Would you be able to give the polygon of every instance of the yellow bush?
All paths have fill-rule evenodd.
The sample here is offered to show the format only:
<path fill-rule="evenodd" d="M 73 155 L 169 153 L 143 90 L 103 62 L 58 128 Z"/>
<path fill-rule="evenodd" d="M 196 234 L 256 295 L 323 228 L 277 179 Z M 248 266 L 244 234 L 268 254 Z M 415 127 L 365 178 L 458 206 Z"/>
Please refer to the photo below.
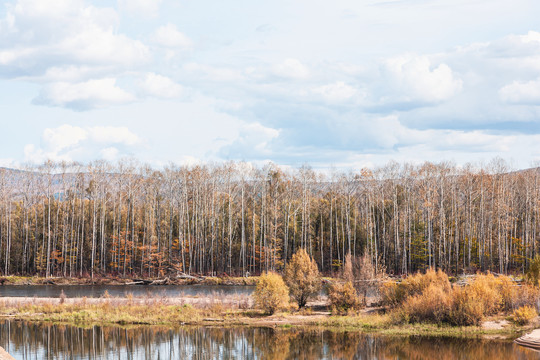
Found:
<path fill-rule="evenodd" d="M 269 314 L 272 314 L 278 310 L 287 307 L 289 300 L 288 289 L 280 275 L 272 272 L 269 272 L 260 276 L 254 293 L 255 304 Z"/>
<path fill-rule="evenodd" d="M 398 285 L 396 282 L 392 281 L 388 281 L 382 283 L 379 289 L 379 292 L 381 296 L 382 303 L 386 305 L 393 306 L 398 305 L 398 294 L 397 296 L 398 289 Z"/>
<path fill-rule="evenodd" d="M 525 275 L 525 278 L 528 284 L 535 286 L 539 286 L 540 278 L 540 255 L 536 255 L 536 257 L 530 262 L 529 267 Z"/>
<path fill-rule="evenodd" d="M 479 325 L 484 316 L 484 303 L 478 299 L 476 292 L 473 291 L 467 286 L 463 288 L 455 286 L 452 292 L 452 307 L 449 314 L 448 319 L 450 323 L 460 326 L 473 325 Z"/>
<path fill-rule="evenodd" d="M 420 294 L 432 284 L 436 287 L 448 292 L 452 289 L 447 274 L 440 270 L 436 271 L 430 268 L 426 272 L 425 274 L 419 273 L 408 276 L 407 278 L 396 284 L 388 283 L 383 284 L 380 290 L 385 304 L 394 306 L 402 303 L 412 296 Z"/>
<path fill-rule="evenodd" d="M 516 295 L 511 306 L 515 309 L 527 305 L 536 307 L 540 302 L 540 288 L 536 286 L 526 285 L 528 284 L 517 287 Z"/>
<path fill-rule="evenodd" d="M 503 297 L 500 291 L 499 283 L 493 275 L 489 273 L 486 275 L 478 274 L 473 281 L 473 282 L 468 285 L 467 293 L 478 301 L 482 303 L 485 316 L 486 315 L 491 315 L 497 313 L 503 307 Z"/>
<path fill-rule="evenodd" d="M 452 304 L 452 296 L 451 292 L 435 283 L 431 283 L 422 293 L 408 297 L 403 303 L 401 307 L 401 313 L 405 321 L 416 322 L 427 322 L 440 323 L 446 320 L 450 311 Z"/>
<path fill-rule="evenodd" d="M 499 276 L 497 279 L 497 287 L 502 299 L 502 308 L 504 311 L 508 311 L 512 310 L 514 302 L 515 302 L 517 297 L 519 296 L 518 292 L 518 288 L 510 277 L 506 276 Z"/>
<path fill-rule="evenodd" d="M 342 314 L 346 314 L 352 311 L 358 310 L 361 306 L 356 290 L 350 280 L 344 284 L 337 283 L 331 286 L 328 291 L 329 299 L 332 310 L 333 313 Z"/>
<path fill-rule="evenodd" d="M 495 314 L 500 311 L 508 312 L 518 307 L 537 305 L 540 299 L 540 288 L 532 285 L 517 286 L 512 279 L 506 276 L 496 277 L 492 274 L 483 275 L 479 274 L 468 284 L 462 287 L 458 286 L 451 286 L 447 276 L 441 271 L 428 270 L 425 274 L 415 274 L 405 279 L 400 283 L 386 283 L 381 286 L 381 291 L 383 302 L 395 308 L 392 316 L 400 321 L 421 322 L 447 322 L 457 325 L 479 325 L 484 316 Z"/>
<path fill-rule="evenodd" d="M 522 306 L 514 311 L 512 318 L 515 323 L 521 325 L 525 325 L 527 324 L 538 315 L 536 310 L 534 307 L 530 306 Z"/>
<path fill-rule="evenodd" d="M 322 286 L 321 277 L 316 263 L 307 253 L 305 249 L 299 249 L 292 257 L 285 269 L 285 280 L 289 288 L 290 294 L 297 303 L 300 309 L 305 306 L 309 298 L 319 292 Z"/>

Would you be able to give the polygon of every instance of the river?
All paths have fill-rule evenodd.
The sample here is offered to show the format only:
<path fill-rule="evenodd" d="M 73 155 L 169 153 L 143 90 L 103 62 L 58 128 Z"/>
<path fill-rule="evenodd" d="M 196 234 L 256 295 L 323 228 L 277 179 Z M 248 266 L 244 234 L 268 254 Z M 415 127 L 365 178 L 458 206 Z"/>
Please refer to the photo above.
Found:
<path fill-rule="evenodd" d="M 0 297 L 47 297 L 58 298 L 63 291 L 66 297 L 73 298 L 83 297 L 94 298 L 103 297 L 106 291 L 110 297 L 125 297 L 127 294 L 131 294 L 135 297 L 149 296 L 154 297 L 175 297 L 183 295 L 192 296 L 199 296 L 210 295 L 214 293 L 229 295 L 250 295 L 254 290 L 254 286 L 211 285 L 170 285 L 162 286 L 120 285 L 5 285 L 0 287 Z"/>
<path fill-rule="evenodd" d="M 391 337 L 344 331 L 281 329 L 242 327 L 223 328 L 219 327 L 181 327 L 172 329 L 156 327 L 135 327 L 127 328 L 94 326 L 89 328 L 21 322 L 5 321 L 0 324 L 0 344 L 17 359 L 122 359 L 130 360 L 143 359 L 379 359 L 444 359 L 518 359 L 522 360 L 540 359 L 540 353 L 519 346 L 507 340 L 495 340 L 416 337 Z"/>

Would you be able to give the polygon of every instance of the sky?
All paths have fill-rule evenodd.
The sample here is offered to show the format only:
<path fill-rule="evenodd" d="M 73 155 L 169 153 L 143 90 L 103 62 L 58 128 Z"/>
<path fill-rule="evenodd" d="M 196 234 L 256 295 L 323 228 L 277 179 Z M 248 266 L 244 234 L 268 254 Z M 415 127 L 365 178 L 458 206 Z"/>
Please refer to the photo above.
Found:
<path fill-rule="evenodd" d="M 41 163 L 48 159 L 86 162 L 102 159 L 115 162 L 128 156 L 158 168 L 171 163 L 190 164 L 236 160 L 262 164 L 270 161 L 285 166 L 297 167 L 307 163 L 316 168 L 355 168 L 381 166 L 391 160 L 411 163 L 450 161 L 458 164 L 483 163 L 499 157 L 511 162 L 516 169 L 534 166 L 540 157 L 540 2 L 532 0 L 286 0 L 114 0 L 13 0 L 0 3 L 0 166 L 16 167 L 26 163 Z"/>

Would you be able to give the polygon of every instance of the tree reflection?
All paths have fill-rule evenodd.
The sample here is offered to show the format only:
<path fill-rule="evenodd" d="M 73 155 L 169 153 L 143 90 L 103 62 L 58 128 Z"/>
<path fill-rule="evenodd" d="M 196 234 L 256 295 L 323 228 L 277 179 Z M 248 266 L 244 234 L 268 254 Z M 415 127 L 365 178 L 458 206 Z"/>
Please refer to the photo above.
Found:
<path fill-rule="evenodd" d="M 446 359 L 466 358 L 477 359 L 540 359 L 539 353 L 518 346 L 509 341 L 493 340 L 416 337 L 386 337 L 356 332 L 337 332 L 317 329 L 312 330 L 235 327 L 228 328 L 212 327 L 183 327 L 174 329 L 158 327 L 92 327 L 84 328 L 69 326 L 5 321 L 0 324 L 0 344 L 17 359 L 192 359 L 225 359 L 234 358 L 271 360 L 300 359 Z"/>

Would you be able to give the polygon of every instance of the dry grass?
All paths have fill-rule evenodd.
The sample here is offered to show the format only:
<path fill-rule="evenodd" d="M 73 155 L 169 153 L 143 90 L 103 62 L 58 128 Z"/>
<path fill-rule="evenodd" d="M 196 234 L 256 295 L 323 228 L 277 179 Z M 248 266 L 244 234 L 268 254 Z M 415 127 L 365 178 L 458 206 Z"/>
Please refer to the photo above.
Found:
<path fill-rule="evenodd" d="M 251 307 L 252 301 L 249 295 L 241 294 L 225 295 L 215 292 L 203 298 L 185 296 L 176 298 L 163 297 L 134 297 L 131 293 L 122 298 L 112 297 L 106 293 L 100 298 L 69 298 L 63 297 L 57 298 L 1 298 L 0 303 L 0 316 L 18 319 L 27 319 L 39 321 L 65 322 L 80 324 L 148 324 L 157 325 L 161 324 L 170 325 L 188 323 L 199 323 L 206 318 L 231 316 Z"/>
<path fill-rule="evenodd" d="M 203 308 L 196 308 L 189 304 L 179 305 L 174 305 L 160 299 L 147 299 L 143 301 L 136 301 L 125 299 L 109 298 L 98 301 L 89 301 L 94 299 L 81 298 L 75 301 L 66 301 L 62 303 L 55 301 L 31 301 L 27 302 L 5 301 L 1 304 L 0 314 L 4 316 L 19 319 L 29 319 L 37 321 L 65 322 L 79 324 L 134 324 L 167 325 L 189 323 L 198 323 L 206 317 L 221 316 L 227 316 L 231 309 L 219 304 L 209 304 Z"/>

